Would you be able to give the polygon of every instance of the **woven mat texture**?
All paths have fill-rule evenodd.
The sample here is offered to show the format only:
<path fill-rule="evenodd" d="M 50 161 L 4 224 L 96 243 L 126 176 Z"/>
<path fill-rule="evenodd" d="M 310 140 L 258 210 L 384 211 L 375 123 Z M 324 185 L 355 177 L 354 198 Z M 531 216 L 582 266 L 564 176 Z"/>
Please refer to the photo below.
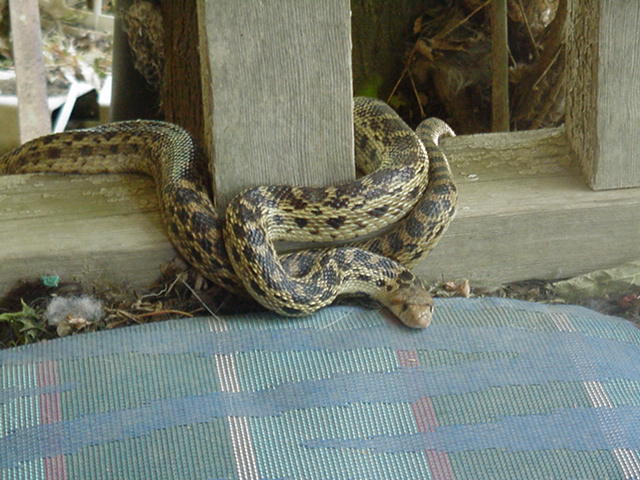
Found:
<path fill-rule="evenodd" d="M 72 337 L 0 352 L 0 470 L 2 480 L 134 479 L 307 479 L 311 480 L 372 479 L 498 480 L 503 479 L 640 479 L 640 329 L 628 322 L 575 306 L 553 306 L 502 299 L 438 299 L 433 324 L 423 332 L 407 329 L 378 311 L 341 307 L 328 308 L 309 318 L 288 320 L 267 314 L 169 321 Z"/>

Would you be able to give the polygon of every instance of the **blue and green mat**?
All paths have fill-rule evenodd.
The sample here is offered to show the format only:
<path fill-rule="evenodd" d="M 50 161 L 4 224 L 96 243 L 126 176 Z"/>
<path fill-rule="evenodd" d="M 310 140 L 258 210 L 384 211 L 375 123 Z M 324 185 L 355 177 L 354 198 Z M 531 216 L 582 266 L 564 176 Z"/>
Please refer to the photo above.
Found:
<path fill-rule="evenodd" d="M 2 480 L 134 479 L 269 479 L 349 480 L 372 479 L 498 480 L 503 479 L 640 479 L 640 329 L 628 322 L 574 306 L 556 306 L 490 298 L 438 300 L 432 326 L 422 331 L 410 330 L 377 311 L 340 307 L 328 308 L 308 318 L 291 320 L 264 313 L 243 316 L 178 320 L 70 337 L 0 352 L 0 471 Z"/>

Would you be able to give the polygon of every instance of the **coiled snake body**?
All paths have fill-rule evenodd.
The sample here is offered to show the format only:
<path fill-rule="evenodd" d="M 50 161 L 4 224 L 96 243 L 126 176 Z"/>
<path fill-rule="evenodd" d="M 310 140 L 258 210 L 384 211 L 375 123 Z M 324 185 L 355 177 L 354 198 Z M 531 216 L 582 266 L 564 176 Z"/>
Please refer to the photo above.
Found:
<path fill-rule="evenodd" d="M 367 294 L 382 303 L 410 327 L 426 327 L 431 319 L 432 301 L 427 291 L 407 268 L 434 247 L 455 214 L 456 192 L 446 159 L 437 145 L 439 137 L 454 134 L 445 123 L 435 119 L 424 120 L 415 134 L 384 102 L 358 97 L 354 101 L 354 124 L 357 162 L 367 175 L 345 185 L 325 187 L 264 186 L 249 189 L 232 200 L 226 211 L 226 219 L 219 217 L 212 204 L 203 160 L 190 135 L 177 125 L 156 121 L 127 121 L 45 136 L 31 141 L 0 157 L 0 174 L 49 172 L 60 173 L 111 173 L 138 172 L 154 177 L 163 218 L 171 241 L 184 258 L 208 279 L 228 290 L 238 292 L 247 291 L 265 307 L 288 316 L 305 315 L 333 302 L 338 295 Z M 282 239 L 319 242 L 339 239 L 352 242 L 346 247 L 308 250 L 278 256 L 272 242 Z M 376 231 L 394 222 L 394 228 L 369 240 L 352 241 L 357 237 Z"/>

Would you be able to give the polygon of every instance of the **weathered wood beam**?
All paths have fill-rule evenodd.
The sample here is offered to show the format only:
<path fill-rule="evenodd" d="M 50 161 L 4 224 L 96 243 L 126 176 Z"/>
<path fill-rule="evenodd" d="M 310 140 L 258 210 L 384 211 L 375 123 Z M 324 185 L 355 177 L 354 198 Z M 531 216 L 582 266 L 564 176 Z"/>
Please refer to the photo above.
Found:
<path fill-rule="evenodd" d="M 443 140 L 443 146 L 451 160 L 460 191 L 459 214 L 441 242 L 428 259 L 418 264 L 415 270 L 429 280 L 467 278 L 495 283 L 532 278 L 560 278 L 615 265 L 640 258 L 640 189 L 594 192 L 587 188 L 571 163 L 568 144 L 561 129 L 525 132 L 463 136 Z M 62 176 L 25 175 L 0 177 L 0 295 L 16 281 L 54 273 L 66 280 L 79 279 L 89 283 L 111 284 L 125 282 L 135 287 L 149 285 L 159 274 L 159 267 L 173 258 L 175 253 L 166 239 L 158 211 L 152 182 L 144 177 L 132 175 Z"/>
<path fill-rule="evenodd" d="M 572 159 L 563 129 L 559 128 L 499 134 L 472 135 L 443 140 L 443 148 L 451 158 L 460 193 L 459 215 L 431 256 L 417 266 L 416 271 L 427 279 L 468 278 L 477 281 L 486 281 L 493 284 L 526 279 L 558 279 L 620 264 L 640 258 L 640 244 L 637 240 L 640 233 L 640 189 L 631 189 L 594 192 L 586 186 Z"/>
<path fill-rule="evenodd" d="M 163 79 L 161 87 L 162 110 L 166 121 L 180 125 L 191 133 L 198 145 L 205 145 L 205 131 L 204 118 L 210 113 L 206 110 L 203 100 L 203 90 L 201 70 L 201 57 L 199 45 L 199 35 L 194 34 L 199 30 L 196 0 L 174 0 L 161 2 L 161 11 L 163 20 L 165 61 Z"/>
<path fill-rule="evenodd" d="M 150 178 L 137 175 L 98 175 L 92 176 L 22 175 L 0 177 L 0 295 L 16 281 L 37 279 L 42 275 L 58 275 L 65 281 L 76 279 L 88 285 L 98 284 L 103 286 L 118 285 L 147 286 L 159 276 L 161 265 L 176 255 L 166 236 L 159 212 L 153 183 Z"/>
<path fill-rule="evenodd" d="M 640 3 L 621 0 L 571 0 L 569 4 L 566 46 L 567 50 L 566 77 L 567 90 L 566 121 L 568 138 L 580 162 L 582 170 L 591 187 L 597 190 L 640 186 L 640 162 L 636 161 L 640 153 L 637 138 L 637 130 L 640 123 L 640 10 Z"/>
<path fill-rule="evenodd" d="M 491 92 L 492 102 L 492 132 L 499 132 L 509 131 L 510 127 L 509 97 L 508 32 L 508 25 L 507 0 L 495 0 L 492 2 L 491 15 L 491 20 L 492 28 L 491 35 L 492 81 L 492 88 Z"/>
<path fill-rule="evenodd" d="M 233 196 L 246 187 L 268 184 L 318 185 L 343 182 L 354 178 L 352 111 L 350 10 L 348 0 L 307 1 L 291 0 L 265 0 L 258 2 L 238 2 L 234 0 L 198 0 L 198 5 L 205 113 L 205 148 L 212 162 L 217 205 L 225 205 Z"/>

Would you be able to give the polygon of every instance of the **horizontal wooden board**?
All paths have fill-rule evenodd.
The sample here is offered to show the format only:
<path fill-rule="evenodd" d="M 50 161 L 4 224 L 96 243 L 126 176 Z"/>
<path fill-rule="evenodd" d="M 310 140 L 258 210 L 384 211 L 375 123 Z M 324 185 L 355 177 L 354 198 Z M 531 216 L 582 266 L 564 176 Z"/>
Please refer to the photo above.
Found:
<path fill-rule="evenodd" d="M 467 278 L 492 284 L 525 279 L 558 279 L 624 263 L 640 257 L 640 243 L 636 240 L 640 234 L 640 193 L 638 189 L 592 192 L 586 186 L 576 170 L 573 175 L 562 177 L 526 177 L 516 180 L 460 183 L 460 211 L 446 235 L 430 257 L 418 265 L 417 272 L 428 279 Z"/>
<path fill-rule="evenodd" d="M 79 280 L 89 284 L 146 286 L 159 276 L 160 266 L 174 257 L 176 253 L 166 239 L 158 208 L 153 182 L 146 177 L 134 175 L 97 175 L 91 176 L 24 175 L 0 177 L 0 295 L 18 281 L 38 278 L 42 275 L 59 275 L 64 281 Z"/>
<path fill-rule="evenodd" d="M 443 147 L 450 157 L 460 192 L 459 212 L 451 227 L 431 256 L 416 267 L 417 272 L 429 280 L 464 278 L 495 283 L 532 278 L 561 278 L 623 263 L 640 257 L 640 188 L 595 192 L 587 187 L 571 161 L 562 128 L 529 132 L 464 136 L 444 140 Z M 59 176 L 26 175 L 0 177 L 0 295 L 19 279 L 32 279 L 44 274 L 57 274 L 66 280 L 80 279 L 86 282 L 114 284 L 125 282 L 133 287 L 143 287 L 158 278 L 160 266 L 173 258 L 176 254 L 166 239 L 158 211 L 152 182 L 144 177 L 132 175 Z"/>

